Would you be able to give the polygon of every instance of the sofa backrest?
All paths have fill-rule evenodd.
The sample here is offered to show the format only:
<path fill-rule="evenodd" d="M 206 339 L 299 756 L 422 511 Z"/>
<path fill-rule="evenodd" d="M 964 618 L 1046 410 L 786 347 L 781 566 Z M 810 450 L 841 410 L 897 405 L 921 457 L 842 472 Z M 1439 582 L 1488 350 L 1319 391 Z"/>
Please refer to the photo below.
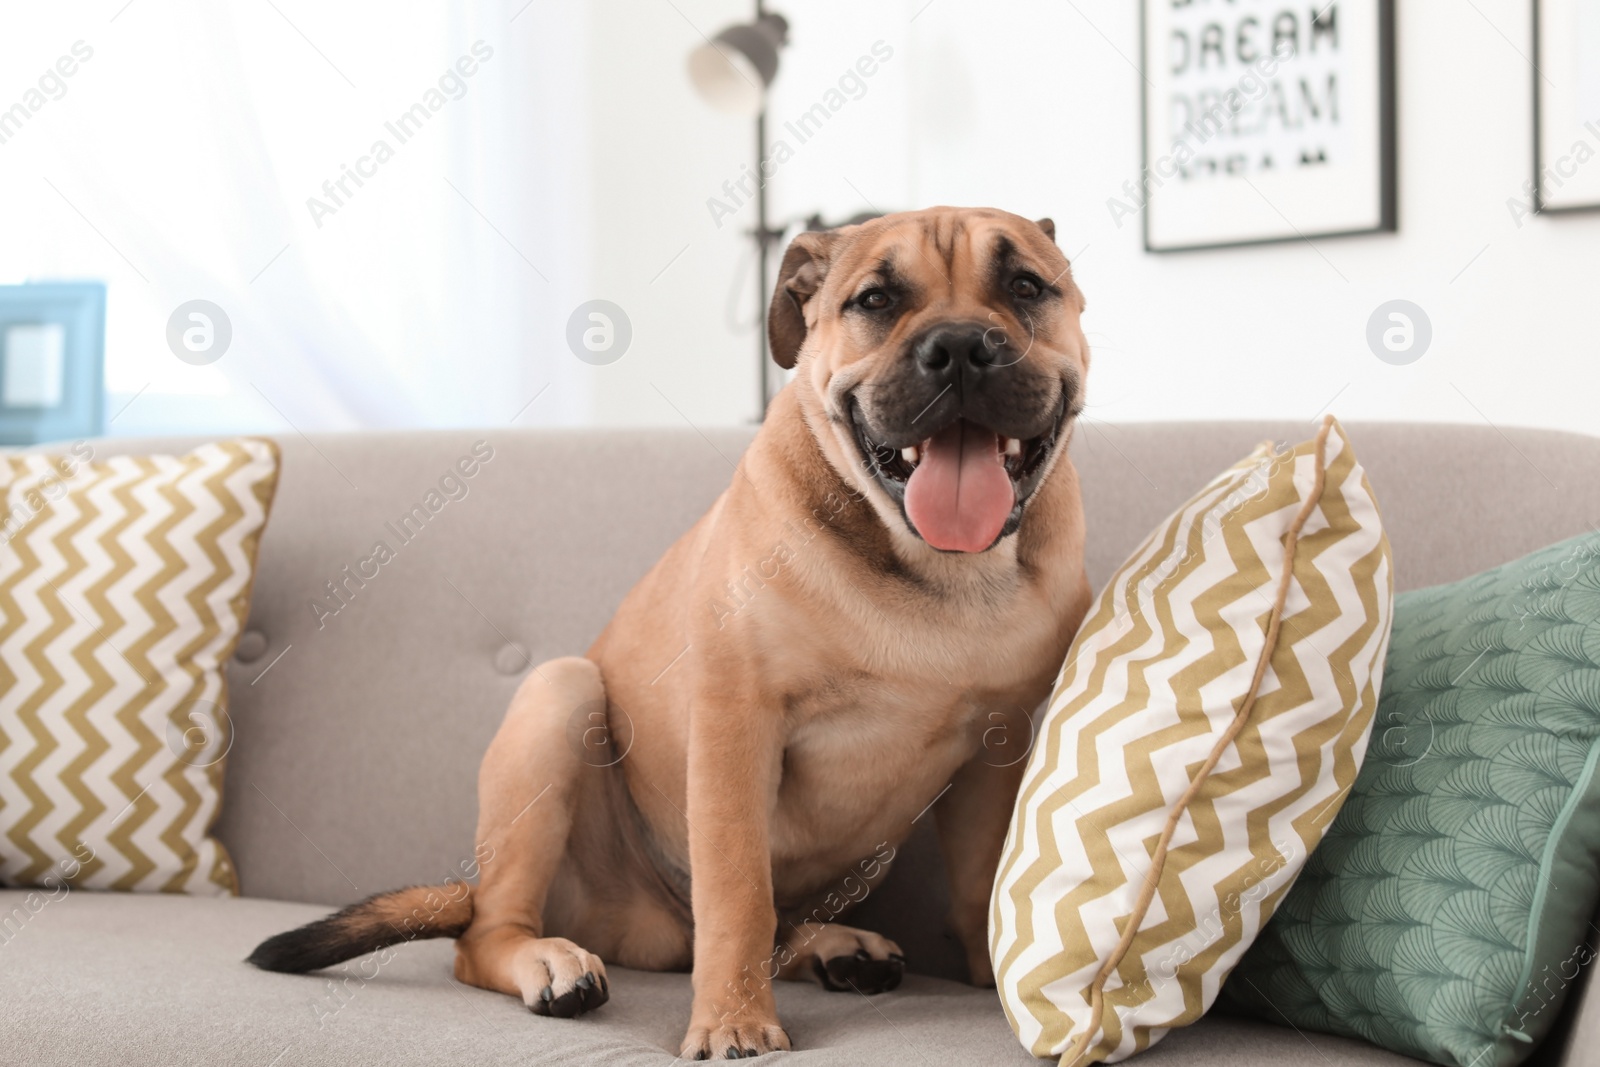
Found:
<path fill-rule="evenodd" d="M 234 734 L 219 833 L 232 852 L 247 895 L 336 904 L 389 888 L 445 880 L 472 856 L 477 764 L 529 662 L 584 651 L 629 588 L 726 485 L 752 431 L 636 430 L 496 430 L 280 436 L 285 467 L 265 538 L 247 635 L 229 673 Z M 1388 522 L 1400 589 L 1452 580 L 1585 530 L 1600 517 L 1600 439 L 1543 431 L 1409 424 L 1349 426 Z M 1315 432 L 1310 423 L 1088 424 L 1079 425 L 1072 450 L 1085 490 L 1090 578 L 1097 587 L 1156 523 L 1207 480 L 1263 439 L 1301 440 Z M 901 941 L 919 971 L 960 975 L 959 954 L 943 932 L 944 893 L 938 852 L 926 838 L 927 819 L 892 878 L 865 903 L 863 923 Z M 94 441 L 96 454 L 182 450 L 193 440 Z"/>

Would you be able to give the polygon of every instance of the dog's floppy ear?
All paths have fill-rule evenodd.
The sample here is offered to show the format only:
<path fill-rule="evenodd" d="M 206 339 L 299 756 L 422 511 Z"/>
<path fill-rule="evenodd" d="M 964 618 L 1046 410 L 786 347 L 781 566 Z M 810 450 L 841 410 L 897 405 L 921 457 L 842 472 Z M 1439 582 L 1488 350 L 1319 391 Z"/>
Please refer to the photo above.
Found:
<path fill-rule="evenodd" d="M 794 366 L 807 332 L 803 306 L 821 287 L 839 236 L 838 231 L 808 231 L 797 234 L 784 254 L 769 310 L 768 323 L 769 345 L 773 359 L 782 368 L 789 369 Z"/>
<path fill-rule="evenodd" d="M 1053 219 L 1047 217 L 1036 220 L 1036 224 L 1052 242 L 1056 243 L 1056 229 Z M 1077 293 L 1080 314 L 1086 307 L 1086 301 L 1081 291 L 1077 287 L 1074 282 L 1070 287 Z"/>

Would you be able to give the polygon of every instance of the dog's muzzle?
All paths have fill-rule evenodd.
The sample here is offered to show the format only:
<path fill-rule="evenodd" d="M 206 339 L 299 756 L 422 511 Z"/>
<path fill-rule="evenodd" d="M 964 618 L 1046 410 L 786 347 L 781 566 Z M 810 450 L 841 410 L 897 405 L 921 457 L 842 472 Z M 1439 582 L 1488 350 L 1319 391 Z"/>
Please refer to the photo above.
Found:
<path fill-rule="evenodd" d="M 893 371 L 847 399 L 849 416 L 864 463 L 883 489 L 900 504 L 910 526 L 933 548 L 948 551 L 982 552 L 1018 528 L 1025 504 L 1041 482 L 1069 419 L 1076 414 L 1076 376 L 1054 376 L 1039 369 L 1041 360 L 1024 360 L 1022 351 L 980 323 L 936 324 L 906 345 L 907 358 L 897 361 Z"/>

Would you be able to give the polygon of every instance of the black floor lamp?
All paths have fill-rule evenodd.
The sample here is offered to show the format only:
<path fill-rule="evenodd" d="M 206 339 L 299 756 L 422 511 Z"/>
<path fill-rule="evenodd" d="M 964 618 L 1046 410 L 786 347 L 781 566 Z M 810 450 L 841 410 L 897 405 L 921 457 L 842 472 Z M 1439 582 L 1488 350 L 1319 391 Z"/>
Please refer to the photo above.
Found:
<path fill-rule="evenodd" d="M 772 246 L 784 236 L 785 229 L 774 229 L 769 221 L 766 188 L 766 94 L 777 73 L 781 48 L 787 43 L 788 23 L 783 16 L 766 10 L 761 0 L 756 0 L 754 21 L 728 26 L 709 41 L 693 50 L 689 57 L 689 75 L 696 89 L 706 101 L 722 111 L 755 118 L 756 226 L 749 232 L 757 247 L 757 309 L 763 309 L 768 296 L 768 265 Z M 774 390 L 775 370 L 768 357 L 765 325 L 758 321 L 757 338 L 760 397 L 757 417 L 763 417 Z"/>

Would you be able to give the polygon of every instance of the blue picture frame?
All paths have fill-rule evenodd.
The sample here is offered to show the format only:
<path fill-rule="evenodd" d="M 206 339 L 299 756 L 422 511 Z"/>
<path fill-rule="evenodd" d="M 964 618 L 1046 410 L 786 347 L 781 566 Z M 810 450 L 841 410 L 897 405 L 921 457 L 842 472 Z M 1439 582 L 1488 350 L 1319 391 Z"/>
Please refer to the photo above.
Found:
<path fill-rule="evenodd" d="M 104 367 L 106 288 L 101 282 L 61 282 L 0 286 L 0 445 L 25 445 L 48 441 L 83 439 L 100 435 L 104 428 Z M 22 373 L 7 350 L 8 340 L 29 332 L 26 327 L 46 327 L 51 336 L 51 383 L 42 388 L 52 402 L 13 403 L 9 400 L 22 390 L 7 388 L 8 374 Z M 60 341 L 58 381 L 53 372 L 56 340 Z M 37 393 L 41 387 L 34 385 L 29 389 Z M 14 335 L 13 327 L 25 328 Z"/>

